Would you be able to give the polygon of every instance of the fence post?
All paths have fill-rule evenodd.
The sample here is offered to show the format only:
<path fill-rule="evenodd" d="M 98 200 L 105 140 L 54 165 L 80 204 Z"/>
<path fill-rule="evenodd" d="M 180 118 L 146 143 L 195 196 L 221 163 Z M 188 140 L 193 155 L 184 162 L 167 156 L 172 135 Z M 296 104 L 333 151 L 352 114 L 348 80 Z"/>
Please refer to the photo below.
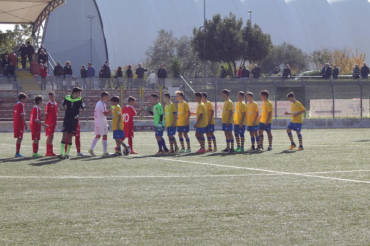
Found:
<path fill-rule="evenodd" d="M 305 108 L 310 110 L 308 107 L 307 99 L 306 84 L 305 80 L 303 79 L 300 81 L 302 82 L 304 95 L 303 94 L 304 98 L 304 104 Z M 306 112 L 304 113 L 304 117 L 306 120 L 307 116 L 307 109 Z"/>
<path fill-rule="evenodd" d="M 359 81 L 360 93 L 360 118 L 362 121 L 363 117 L 363 87 L 361 82 L 359 80 L 358 83 Z"/>
<path fill-rule="evenodd" d="M 332 95 L 332 116 L 334 120 L 335 118 L 335 99 L 334 86 L 332 78 L 330 78 L 331 91 Z"/>
<path fill-rule="evenodd" d="M 217 102 L 218 88 L 218 84 L 216 78 L 214 81 L 214 88 L 215 92 L 214 92 L 215 108 L 215 120 L 217 117 Z"/>
<path fill-rule="evenodd" d="M 278 117 L 277 113 L 278 115 L 278 111 L 277 106 L 278 108 L 277 99 L 277 87 L 275 83 L 275 81 L 273 81 L 274 91 L 274 103 L 275 107 L 274 105 L 275 110 L 274 111 L 275 119 L 276 121 Z"/>

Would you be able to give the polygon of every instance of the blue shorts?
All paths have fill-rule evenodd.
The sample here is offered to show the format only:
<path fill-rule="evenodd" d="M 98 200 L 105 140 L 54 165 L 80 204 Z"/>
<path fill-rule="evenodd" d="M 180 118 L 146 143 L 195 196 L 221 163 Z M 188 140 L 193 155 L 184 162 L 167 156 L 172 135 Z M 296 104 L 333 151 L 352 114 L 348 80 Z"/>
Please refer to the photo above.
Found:
<path fill-rule="evenodd" d="M 247 131 L 251 132 L 255 132 L 258 131 L 259 127 L 257 126 L 248 126 L 247 129 Z"/>
<path fill-rule="evenodd" d="M 259 130 L 271 131 L 271 123 L 267 124 L 261 123 L 259 123 L 259 127 L 258 125 Z"/>
<path fill-rule="evenodd" d="M 232 131 L 233 129 L 233 124 L 222 124 L 222 130 L 225 131 Z"/>
<path fill-rule="evenodd" d="M 155 127 L 155 136 L 163 137 L 164 128 L 162 127 Z"/>
<path fill-rule="evenodd" d="M 208 125 L 207 128 L 207 133 L 213 133 L 215 131 L 215 127 L 212 123 L 211 125 Z"/>
<path fill-rule="evenodd" d="M 188 133 L 189 131 L 189 126 L 178 126 L 177 129 L 178 132 L 184 133 Z"/>
<path fill-rule="evenodd" d="M 125 138 L 125 134 L 123 130 L 116 130 L 114 131 L 113 132 L 113 139 L 123 139 Z"/>
<path fill-rule="evenodd" d="M 241 128 L 240 125 L 234 125 L 234 133 L 237 135 L 244 135 L 245 131 L 245 127 L 244 124 Z"/>
<path fill-rule="evenodd" d="M 207 127 L 203 127 L 205 128 L 195 128 L 196 132 L 196 133 L 201 134 L 205 134 L 207 131 Z"/>
<path fill-rule="evenodd" d="M 289 129 L 299 132 L 302 130 L 302 123 L 294 123 L 290 122 L 288 126 L 288 130 Z"/>
<path fill-rule="evenodd" d="M 174 136 L 176 133 L 176 127 L 167 127 L 167 136 Z"/>

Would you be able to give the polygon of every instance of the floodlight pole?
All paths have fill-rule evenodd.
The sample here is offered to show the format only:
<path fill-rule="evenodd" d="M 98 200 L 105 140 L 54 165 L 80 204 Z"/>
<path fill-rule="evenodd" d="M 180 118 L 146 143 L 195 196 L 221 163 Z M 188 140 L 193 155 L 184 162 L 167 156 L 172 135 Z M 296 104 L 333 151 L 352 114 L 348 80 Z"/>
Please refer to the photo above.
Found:
<path fill-rule="evenodd" d="M 203 23 L 204 31 L 207 29 L 205 29 L 206 23 L 206 0 L 203 1 L 204 5 L 203 6 L 204 10 L 203 8 L 204 19 Z M 203 77 L 206 78 L 207 76 L 206 77 L 207 72 L 207 68 L 206 61 L 204 61 L 204 66 Z M 204 41 L 204 48 L 203 46 L 204 51 L 203 51 L 205 55 L 206 49 L 206 41 Z"/>
<path fill-rule="evenodd" d="M 90 25 L 90 63 L 93 64 L 93 33 L 92 35 L 93 31 L 93 21 L 95 17 L 96 16 L 90 15 L 86 17 L 89 19 Z"/>
<path fill-rule="evenodd" d="M 249 16 L 249 20 L 252 25 L 252 15 L 253 11 L 251 10 L 248 11 Z"/>

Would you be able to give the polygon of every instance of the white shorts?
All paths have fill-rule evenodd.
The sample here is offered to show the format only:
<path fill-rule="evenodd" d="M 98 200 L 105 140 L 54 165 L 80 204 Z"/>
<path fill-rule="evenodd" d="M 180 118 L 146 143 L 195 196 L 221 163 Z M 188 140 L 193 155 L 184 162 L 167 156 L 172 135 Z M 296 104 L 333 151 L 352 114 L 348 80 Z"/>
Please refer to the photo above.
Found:
<path fill-rule="evenodd" d="M 95 130 L 94 128 L 95 135 L 99 135 L 101 136 L 108 135 L 108 125 L 106 124 L 101 123 L 103 124 L 95 124 Z"/>

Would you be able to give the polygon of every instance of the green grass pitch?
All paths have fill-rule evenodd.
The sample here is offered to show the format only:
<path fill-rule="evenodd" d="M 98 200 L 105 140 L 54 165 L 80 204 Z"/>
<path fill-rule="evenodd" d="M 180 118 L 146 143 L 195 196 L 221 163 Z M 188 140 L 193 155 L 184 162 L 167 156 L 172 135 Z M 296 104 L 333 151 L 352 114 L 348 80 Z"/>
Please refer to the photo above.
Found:
<path fill-rule="evenodd" d="M 242 245 L 370 245 L 370 129 L 346 129 L 340 130 L 303 130 L 305 152 L 286 152 L 289 142 L 285 132 L 280 130 L 273 131 L 274 139 L 274 151 L 257 154 L 246 154 L 224 155 L 220 153 L 205 155 L 187 155 L 152 157 L 157 147 L 152 133 L 136 133 L 134 142 L 138 156 L 107 158 L 98 157 L 60 161 L 50 158 L 14 160 L 14 140 L 11 134 L 0 133 L 0 198 L 0 245 Z M 31 157 L 31 145 L 30 134 L 26 133 L 21 153 Z M 93 133 L 82 133 L 82 148 L 86 154 L 93 137 Z M 218 131 L 217 138 L 220 149 L 225 147 L 224 135 Z M 192 150 L 196 151 L 198 146 L 191 131 Z M 55 138 L 55 151 L 59 150 L 60 133 Z M 45 153 L 45 138 L 40 144 L 40 153 Z M 109 149 L 113 152 L 113 140 L 109 139 Z M 98 143 L 96 152 L 101 152 L 102 146 Z M 76 152 L 72 146 L 72 156 Z M 251 141 L 247 138 L 248 148 Z"/>

